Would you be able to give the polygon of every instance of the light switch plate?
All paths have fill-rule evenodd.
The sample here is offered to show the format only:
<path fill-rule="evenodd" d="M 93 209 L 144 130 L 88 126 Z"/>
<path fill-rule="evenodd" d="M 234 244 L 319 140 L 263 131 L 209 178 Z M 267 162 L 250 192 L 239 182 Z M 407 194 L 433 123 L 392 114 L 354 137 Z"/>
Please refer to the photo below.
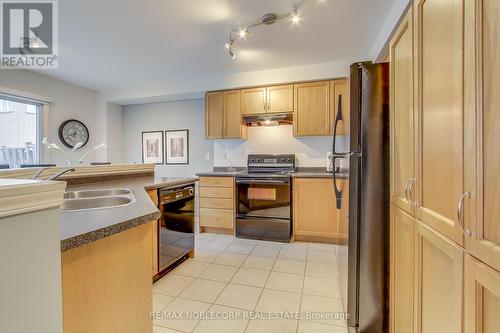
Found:
<path fill-rule="evenodd" d="M 210 159 L 210 153 L 206 153 L 205 156 L 206 161 L 209 161 Z"/>

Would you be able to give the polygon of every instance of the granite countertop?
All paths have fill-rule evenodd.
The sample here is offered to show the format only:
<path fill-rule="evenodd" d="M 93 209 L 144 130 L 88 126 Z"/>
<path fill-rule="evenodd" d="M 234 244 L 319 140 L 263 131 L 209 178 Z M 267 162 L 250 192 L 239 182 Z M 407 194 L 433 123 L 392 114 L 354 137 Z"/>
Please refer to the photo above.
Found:
<path fill-rule="evenodd" d="M 92 210 L 68 212 L 61 212 L 60 216 L 61 230 L 61 251 L 64 252 L 71 249 L 112 235 L 134 227 L 160 218 L 160 212 L 150 199 L 146 191 L 148 190 L 190 183 L 197 181 L 197 178 L 164 177 L 150 177 L 132 178 L 67 186 L 67 191 L 97 189 L 126 188 L 133 191 L 136 201 L 133 203 L 125 206 Z"/>

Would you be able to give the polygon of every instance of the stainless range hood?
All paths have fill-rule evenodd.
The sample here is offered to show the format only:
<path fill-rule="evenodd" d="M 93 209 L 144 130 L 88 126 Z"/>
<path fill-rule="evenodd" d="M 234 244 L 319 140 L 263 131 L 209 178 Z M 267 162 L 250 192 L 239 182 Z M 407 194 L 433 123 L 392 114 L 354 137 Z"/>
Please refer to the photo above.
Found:
<path fill-rule="evenodd" d="M 270 126 L 289 125 L 293 124 L 293 113 L 275 113 L 273 114 L 251 115 L 243 115 L 243 121 L 246 126 Z"/>

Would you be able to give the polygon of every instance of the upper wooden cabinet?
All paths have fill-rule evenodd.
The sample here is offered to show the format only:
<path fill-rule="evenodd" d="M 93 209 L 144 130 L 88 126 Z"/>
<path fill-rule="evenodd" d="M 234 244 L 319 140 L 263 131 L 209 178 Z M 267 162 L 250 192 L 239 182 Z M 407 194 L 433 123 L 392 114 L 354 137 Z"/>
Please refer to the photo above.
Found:
<path fill-rule="evenodd" d="M 257 114 L 266 113 L 267 99 L 266 101 L 267 92 L 265 87 L 258 88 L 244 89 L 242 91 L 243 100 L 243 104 L 242 113 L 246 115 L 249 114 Z"/>
<path fill-rule="evenodd" d="M 500 139 L 500 30 L 500 2 L 496 0 L 472 0 L 466 1 L 465 48 L 466 65 L 465 70 L 465 90 L 466 126 L 465 149 L 466 162 L 465 175 L 466 189 L 470 194 L 470 198 L 464 198 L 465 222 L 466 229 L 471 232 L 471 236 L 466 238 L 466 249 L 475 256 L 500 271 L 500 178 L 498 174 L 500 167 L 500 152 L 498 146 Z"/>
<path fill-rule="evenodd" d="M 341 79 L 337 80 L 330 81 L 330 97 L 331 101 L 330 106 L 330 134 L 334 133 L 333 129 L 337 115 L 339 111 L 339 97 L 341 102 L 342 120 L 343 118 L 342 124 L 339 124 L 336 134 L 339 135 L 349 135 L 350 119 L 350 106 L 349 81 L 346 79 Z"/>
<path fill-rule="evenodd" d="M 457 207 L 464 191 L 464 112 L 463 105 L 464 59 L 463 54 L 464 0 L 417 0 L 415 4 L 416 52 L 415 70 L 416 78 L 416 105 L 418 116 L 418 176 L 415 182 L 418 189 L 417 208 L 417 217 L 457 243 L 463 244 L 463 233 L 457 217 Z"/>
<path fill-rule="evenodd" d="M 393 306 L 391 306 L 390 319 L 391 332 L 413 332 L 414 305 L 414 276 L 415 272 L 414 268 L 415 258 L 415 218 L 396 206 L 391 212 L 390 255 L 390 301 Z"/>
<path fill-rule="evenodd" d="M 414 210 L 412 204 L 415 199 L 415 176 L 416 172 L 415 145 L 415 117 L 413 95 L 414 80 L 413 73 L 413 31 L 412 8 L 410 8 L 400 25 L 390 43 L 391 94 L 391 156 L 391 202 L 413 215 Z"/>
<path fill-rule="evenodd" d="M 415 250 L 416 256 L 415 293 L 415 333 L 462 333 L 463 323 L 462 314 L 463 306 L 463 248 L 439 234 L 423 223 L 417 221 L 416 228 L 416 246 Z M 396 307 L 403 307 L 410 304 L 408 302 L 395 304 Z M 413 332 L 409 331 L 393 331 L 397 332 Z"/>
<path fill-rule="evenodd" d="M 313 136 L 330 135 L 331 131 L 330 120 L 330 81 L 320 81 L 318 82 L 313 82 L 294 84 L 294 113 L 293 117 L 294 127 L 294 136 Z"/>
<path fill-rule="evenodd" d="M 223 138 L 245 138 L 245 128 L 242 124 L 241 113 L 242 104 L 241 99 L 241 90 L 235 90 L 233 91 L 228 91 L 224 92 L 224 107 L 223 120 L 224 118 L 223 127 Z"/>
<path fill-rule="evenodd" d="M 242 90 L 243 98 L 243 109 L 242 113 L 246 115 L 252 115 L 266 113 L 278 113 L 293 112 L 293 85 L 281 85 L 275 86 L 245 89 Z"/>
<path fill-rule="evenodd" d="M 288 85 L 272 86 L 267 88 L 267 112 L 272 113 L 278 113 L 293 112 L 293 102 L 294 104 L 293 95 L 294 91 L 293 89 L 293 85 Z"/>
<path fill-rule="evenodd" d="M 207 139 L 215 139 L 222 138 L 223 134 L 223 121 L 224 105 L 223 107 L 224 93 L 222 92 L 212 92 L 206 94 L 205 103 L 205 135 Z"/>
<path fill-rule="evenodd" d="M 242 103 L 241 90 L 232 90 L 234 91 L 212 92 L 206 94 L 205 108 L 206 120 L 205 119 L 206 135 L 206 139 L 220 139 L 224 138 L 231 139 L 246 139 L 246 127 L 242 124 L 241 113 Z"/>
<path fill-rule="evenodd" d="M 472 256 L 466 255 L 465 260 L 464 300 L 464 333 L 489 333 L 498 332 L 500 321 L 499 315 L 500 303 L 500 272 L 497 271 L 479 261 Z"/>
<path fill-rule="evenodd" d="M 333 179 L 315 178 L 294 178 L 293 187 L 293 206 L 294 234 L 295 240 L 326 242 L 345 243 L 347 236 L 347 228 L 345 219 L 339 220 L 339 212 L 335 206 L 335 197 L 333 187 Z M 342 187 L 347 186 L 347 182 L 339 185 Z"/>
<path fill-rule="evenodd" d="M 349 83 L 348 79 L 337 79 L 329 81 L 320 81 L 270 86 L 227 91 L 210 92 L 206 94 L 206 138 L 210 139 L 241 138 L 246 138 L 245 126 L 242 126 L 242 115 L 257 115 L 279 113 L 286 113 L 293 114 L 294 136 L 328 136 L 333 134 L 336 117 L 339 111 L 339 98 L 341 102 L 341 106 L 343 122 L 337 126 L 337 135 L 349 135 L 350 106 Z"/>

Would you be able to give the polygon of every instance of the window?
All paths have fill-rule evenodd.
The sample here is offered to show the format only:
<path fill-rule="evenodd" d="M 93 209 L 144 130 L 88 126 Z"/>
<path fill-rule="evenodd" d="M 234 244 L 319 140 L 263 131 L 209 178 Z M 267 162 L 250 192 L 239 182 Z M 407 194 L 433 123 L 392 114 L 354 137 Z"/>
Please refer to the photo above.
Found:
<path fill-rule="evenodd" d="M 10 168 L 16 168 L 23 164 L 36 164 L 40 162 L 40 140 L 41 134 L 40 129 L 41 125 L 40 114 L 42 109 L 41 104 L 30 103 L 14 99 L 0 99 L 0 165 L 9 165 Z"/>

